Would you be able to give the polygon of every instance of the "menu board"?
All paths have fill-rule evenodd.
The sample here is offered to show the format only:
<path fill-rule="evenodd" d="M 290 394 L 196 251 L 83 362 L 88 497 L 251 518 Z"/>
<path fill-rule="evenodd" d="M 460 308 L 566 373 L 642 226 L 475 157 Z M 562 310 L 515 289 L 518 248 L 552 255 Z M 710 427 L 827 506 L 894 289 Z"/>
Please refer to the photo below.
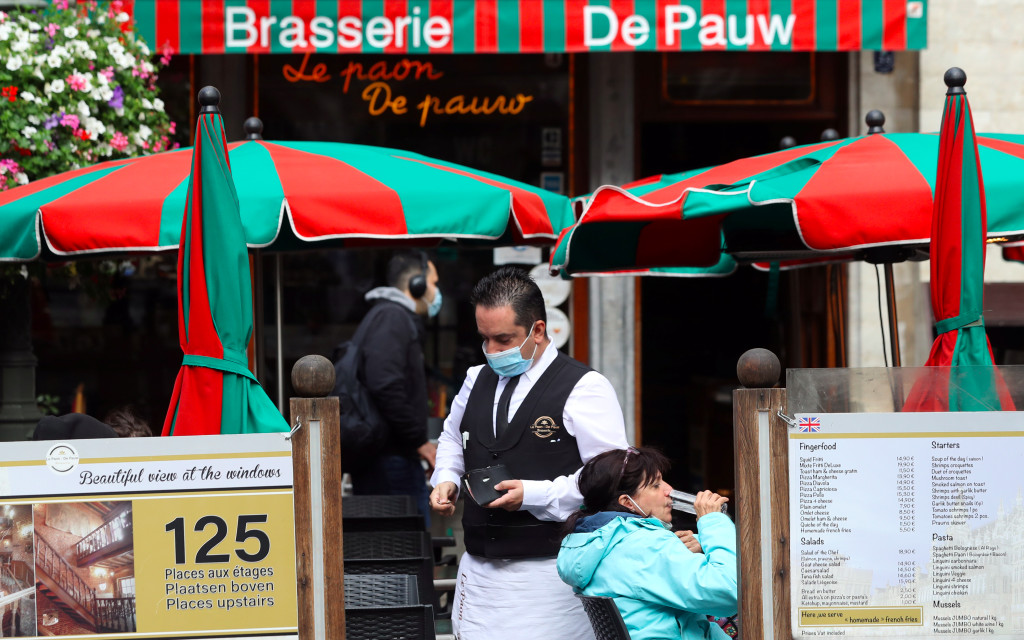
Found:
<path fill-rule="evenodd" d="M 251 637 L 296 638 L 297 610 L 291 447 L 282 433 L 253 435 L 107 439 L 5 443 L 0 452 L 0 613 L 4 614 L 3 636 L 74 636 L 174 638 Z"/>
<path fill-rule="evenodd" d="M 943 413 L 798 414 L 789 439 L 789 471 L 793 637 L 899 638 L 1024 637 L 1024 412 L 963 412 Z"/>

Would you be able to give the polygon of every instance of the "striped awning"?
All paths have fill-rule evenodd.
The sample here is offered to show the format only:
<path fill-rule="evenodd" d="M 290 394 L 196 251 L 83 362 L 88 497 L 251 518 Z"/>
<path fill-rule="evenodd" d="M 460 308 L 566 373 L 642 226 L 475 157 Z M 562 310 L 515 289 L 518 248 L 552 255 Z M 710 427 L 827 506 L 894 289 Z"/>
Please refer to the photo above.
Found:
<path fill-rule="evenodd" d="M 397 54 L 590 52 L 595 51 L 648 51 L 753 50 L 794 51 L 917 50 L 926 47 L 927 0 L 134 0 L 132 8 L 137 30 L 155 50 L 182 53 L 390 53 Z"/>

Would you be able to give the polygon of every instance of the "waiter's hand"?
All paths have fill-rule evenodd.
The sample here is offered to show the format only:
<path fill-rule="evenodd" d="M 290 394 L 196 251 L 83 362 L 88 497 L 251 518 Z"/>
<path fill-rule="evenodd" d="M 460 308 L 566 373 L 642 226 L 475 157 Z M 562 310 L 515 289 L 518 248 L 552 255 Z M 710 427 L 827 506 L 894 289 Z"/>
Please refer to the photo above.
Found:
<path fill-rule="evenodd" d="M 504 495 L 488 504 L 486 508 L 500 508 L 509 511 L 517 511 L 522 506 L 524 494 L 523 484 L 521 480 L 505 480 L 495 485 L 495 489 L 499 491 L 508 491 Z"/>
<path fill-rule="evenodd" d="M 443 516 L 450 516 L 454 514 L 455 510 L 455 500 L 457 496 L 457 487 L 454 482 L 444 481 L 434 488 L 430 496 L 430 506 L 434 511 Z"/>

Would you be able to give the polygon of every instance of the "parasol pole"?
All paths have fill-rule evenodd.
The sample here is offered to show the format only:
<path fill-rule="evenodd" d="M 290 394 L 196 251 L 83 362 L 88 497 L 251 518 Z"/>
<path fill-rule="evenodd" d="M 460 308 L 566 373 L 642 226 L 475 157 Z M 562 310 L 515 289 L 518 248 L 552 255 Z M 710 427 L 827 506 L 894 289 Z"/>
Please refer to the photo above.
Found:
<path fill-rule="evenodd" d="M 282 272 L 281 253 L 274 255 L 275 261 L 275 322 L 277 337 L 277 400 L 278 408 L 284 416 L 284 396 L 283 333 L 282 321 L 283 310 Z"/>
<path fill-rule="evenodd" d="M 895 290 L 893 268 L 893 262 L 886 262 L 884 266 L 886 297 L 889 321 L 889 329 L 890 347 L 892 358 L 893 367 L 901 367 L 901 361 L 898 330 L 897 308 L 895 296 Z"/>
<path fill-rule="evenodd" d="M 283 354 L 282 308 L 283 304 L 281 264 L 280 252 L 275 257 L 275 321 L 277 344 L 277 405 L 280 412 L 284 415 Z M 247 119 L 243 125 L 246 141 L 257 141 L 262 140 L 263 123 L 261 119 L 255 116 Z M 260 278 L 260 302 L 258 306 L 258 320 L 254 323 L 260 335 L 260 339 L 257 343 L 258 353 L 265 354 L 265 348 L 262 344 L 262 327 L 263 323 L 262 306 L 262 259 L 261 252 L 257 249 L 256 254 L 260 260 L 259 274 Z M 264 367 L 262 357 L 258 357 L 257 361 L 261 369 Z"/>
<path fill-rule="evenodd" d="M 895 288 L 892 260 L 885 260 L 884 265 L 886 298 L 889 322 L 890 349 L 892 358 L 892 366 L 901 367 L 901 359 L 900 355 Z M 879 110 L 870 110 L 865 117 L 865 121 L 868 126 L 867 135 L 884 134 L 885 115 Z M 902 404 L 901 399 L 897 404 Z"/>

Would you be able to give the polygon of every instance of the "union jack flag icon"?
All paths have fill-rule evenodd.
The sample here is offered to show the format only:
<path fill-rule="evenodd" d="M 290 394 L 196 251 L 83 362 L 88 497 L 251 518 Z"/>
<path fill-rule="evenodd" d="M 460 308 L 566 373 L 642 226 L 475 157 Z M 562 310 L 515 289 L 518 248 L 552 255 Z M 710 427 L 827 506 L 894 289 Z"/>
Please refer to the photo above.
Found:
<path fill-rule="evenodd" d="M 821 423 L 819 417 L 802 417 L 798 422 L 799 432 L 808 433 L 819 432 L 821 428 Z"/>

